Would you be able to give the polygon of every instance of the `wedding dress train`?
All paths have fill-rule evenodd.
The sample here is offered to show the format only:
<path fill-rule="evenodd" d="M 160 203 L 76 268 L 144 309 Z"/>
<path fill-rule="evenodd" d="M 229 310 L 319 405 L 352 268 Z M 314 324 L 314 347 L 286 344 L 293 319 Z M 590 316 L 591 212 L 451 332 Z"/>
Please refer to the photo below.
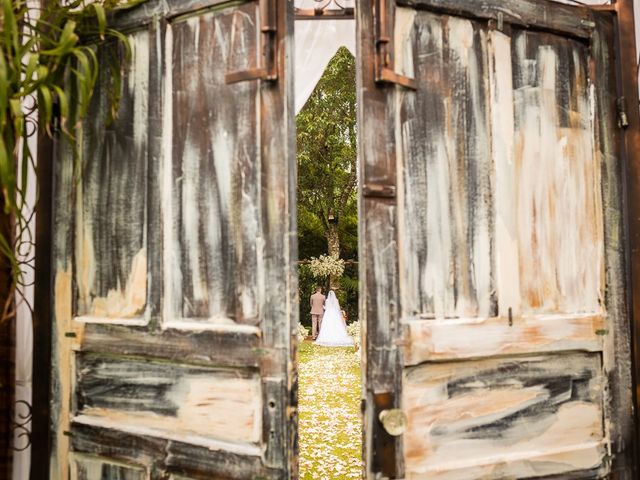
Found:
<path fill-rule="evenodd" d="M 325 309 L 321 324 L 320 331 L 315 343 L 322 346 L 353 346 L 354 342 L 347 332 L 345 322 L 343 318 L 338 300 L 333 291 L 330 291 L 325 302 Z"/>

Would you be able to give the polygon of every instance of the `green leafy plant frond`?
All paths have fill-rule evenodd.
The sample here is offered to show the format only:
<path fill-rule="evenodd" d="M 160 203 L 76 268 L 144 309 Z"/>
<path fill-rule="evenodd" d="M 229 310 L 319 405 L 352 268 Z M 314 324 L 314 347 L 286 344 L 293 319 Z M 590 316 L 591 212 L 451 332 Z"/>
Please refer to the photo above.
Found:
<path fill-rule="evenodd" d="M 33 213 L 25 210 L 27 194 L 37 189 L 28 172 L 35 169 L 34 157 L 27 140 L 41 127 L 51 136 L 55 121 L 68 141 L 75 143 L 75 130 L 86 115 L 101 67 L 96 52 L 98 44 L 111 41 L 123 46 L 128 60 L 130 47 L 125 35 L 107 25 L 110 12 L 123 8 L 128 8 L 139 2 L 120 2 L 116 0 L 75 0 L 68 2 L 55 0 L 42 2 L 40 7 L 35 7 L 24 0 L 0 0 L 0 187 L 4 214 L 12 226 L 9 232 L 0 232 L 0 256 L 10 265 L 14 292 L 21 278 L 23 265 L 16 252 L 25 249 L 21 242 L 33 245 L 29 221 Z M 0 313 L 0 322 L 11 317 L 12 294 L 5 300 L 4 311 Z M 118 62 L 118 69 L 111 69 L 111 75 L 119 78 L 122 74 L 122 62 Z"/>

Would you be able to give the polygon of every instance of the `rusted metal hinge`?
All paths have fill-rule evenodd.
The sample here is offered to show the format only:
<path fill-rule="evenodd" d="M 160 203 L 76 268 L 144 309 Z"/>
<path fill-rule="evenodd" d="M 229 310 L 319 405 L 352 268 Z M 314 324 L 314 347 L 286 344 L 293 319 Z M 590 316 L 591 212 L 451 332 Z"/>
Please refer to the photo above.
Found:
<path fill-rule="evenodd" d="M 402 75 L 396 73 L 394 64 L 391 53 L 392 45 L 390 30 L 389 26 L 390 18 L 388 11 L 387 0 L 375 0 L 374 9 L 375 43 L 375 82 L 385 84 L 397 84 L 407 88 L 415 90 L 416 86 L 415 79 Z"/>
<path fill-rule="evenodd" d="M 624 128 L 628 127 L 629 123 L 628 118 L 626 101 L 625 97 L 618 97 L 616 100 L 616 106 L 618 122 L 618 128 Z"/>
<path fill-rule="evenodd" d="M 261 52 L 258 57 L 258 67 L 240 71 L 230 72 L 225 75 L 225 80 L 227 84 L 237 83 L 242 81 L 261 80 L 275 81 L 278 77 L 277 62 L 278 51 L 277 46 L 277 0 L 259 0 L 259 7 L 261 38 Z"/>

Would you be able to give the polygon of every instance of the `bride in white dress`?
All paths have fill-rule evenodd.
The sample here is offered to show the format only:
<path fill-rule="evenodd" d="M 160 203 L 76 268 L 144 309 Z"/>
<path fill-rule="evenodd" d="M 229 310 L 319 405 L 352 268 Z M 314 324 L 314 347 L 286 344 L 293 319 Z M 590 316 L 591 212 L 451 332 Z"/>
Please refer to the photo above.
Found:
<path fill-rule="evenodd" d="M 325 302 L 325 309 L 321 324 L 320 332 L 314 344 L 325 346 L 346 346 L 353 346 L 355 341 L 348 335 L 345 322 L 343 318 L 338 300 L 334 292 L 330 291 Z"/>

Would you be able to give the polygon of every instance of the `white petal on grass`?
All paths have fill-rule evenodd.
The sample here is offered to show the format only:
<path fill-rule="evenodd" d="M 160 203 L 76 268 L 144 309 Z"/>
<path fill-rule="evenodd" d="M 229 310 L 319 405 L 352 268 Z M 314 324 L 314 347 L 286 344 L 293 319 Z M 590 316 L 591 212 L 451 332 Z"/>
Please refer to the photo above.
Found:
<path fill-rule="evenodd" d="M 299 355 L 299 434 L 300 456 L 300 476 L 302 480 L 357 478 L 362 477 L 361 445 L 360 388 L 360 370 L 359 355 L 354 353 L 354 348 L 338 348 L 320 347 L 308 342 L 303 342 L 300 346 Z"/>

